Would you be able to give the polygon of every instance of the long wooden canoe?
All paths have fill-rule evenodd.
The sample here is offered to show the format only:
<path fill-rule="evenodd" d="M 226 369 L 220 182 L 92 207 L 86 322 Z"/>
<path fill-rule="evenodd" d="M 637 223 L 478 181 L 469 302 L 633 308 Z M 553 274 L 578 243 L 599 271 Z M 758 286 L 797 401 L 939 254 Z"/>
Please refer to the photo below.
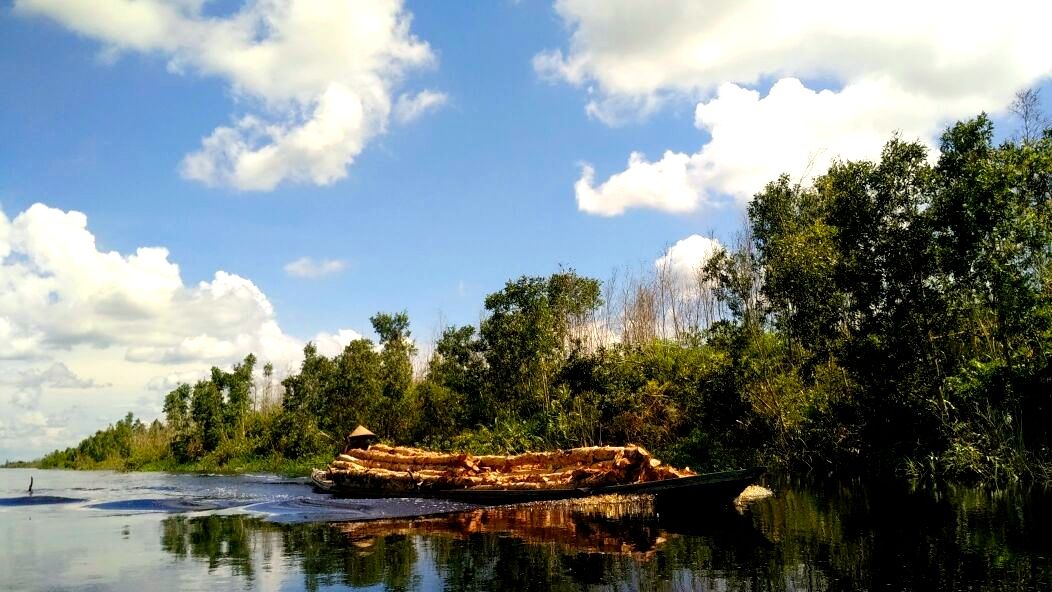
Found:
<path fill-rule="evenodd" d="M 607 486 L 524 490 L 520 489 L 457 489 L 409 491 L 393 491 L 376 488 L 355 487 L 345 484 L 338 484 L 328 479 L 325 471 L 315 470 L 310 477 L 316 490 L 350 498 L 422 497 L 446 499 L 481 505 L 494 505 L 579 498 L 597 495 L 618 494 L 625 495 L 648 494 L 655 495 L 664 502 L 731 501 L 747 486 L 755 482 L 766 471 L 762 466 L 748 469 L 716 472 L 672 479 Z"/>

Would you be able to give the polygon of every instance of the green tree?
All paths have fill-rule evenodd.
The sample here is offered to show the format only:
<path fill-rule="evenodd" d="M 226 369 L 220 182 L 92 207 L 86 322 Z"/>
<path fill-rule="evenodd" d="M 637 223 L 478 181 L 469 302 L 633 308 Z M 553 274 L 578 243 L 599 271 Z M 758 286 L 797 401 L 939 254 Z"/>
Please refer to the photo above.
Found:
<path fill-rule="evenodd" d="M 204 452 L 214 451 L 225 436 L 226 428 L 224 421 L 222 393 L 216 383 L 216 378 L 222 375 L 217 374 L 217 369 L 213 369 L 213 380 L 200 380 L 193 386 L 191 405 L 191 415 L 195 428 L 195 436 L 201 443 Z"/>
<path fill-rule="evenodd" d="M 835 280 L 840 258 L 835 241 L 835 229 L 827 223 L 828 206 L 820 192 L 790 184 L 788 177 L 784 175 L 755 196 L 748 208 L 749 219 L 758 257 L 758 263 L 763 271 L 762 293 L 766 303 L 789 344 L 788 354 L 792 357 L 794 344 L 816 350 L 828 355 L 841 328 L 841 316 L 847 303 Z"/>
<path fill-rule="evenodd" d="M 235 365 L 231 373 L 224 373 L 223 382 L 226 389 L 226 400 L 225 405 L 226 425 L 229 433 L 238 435 L 236 436 L 244 439 L 245 419 L 251 408 L 251 394 L 254 387 L 253 378 L 253 373 L 257 358 L 252 354 L 248 354 L 241 363 Z"/>
<path fill-rule="evenodd" d="M 481 333 L 491 388 L 497 405 L 507 404 L 522 417 L 550 408 L 552 396 L 552 381 L 571 349 L 575 346 L 570 328 L 585 323 L 601 304 L 600 284 L 597 280 L 580 277 L 573 270 L 554 274 L 547 278 L 525 276 L 506 284 L 503 290 L 486 296 L 485 305 L 488 315 L 481 325 Z"/>
<path fill-rule="evenodd" d="M 466 408 L 464 418 L 466 425 L 473 426 L 485 423 L 492 418 L 492 404 L 486 379 L 486 365 L 482 343 L 476 336 L 476 330 L 473 326 L 448 326 L 436 342 L 433 355 L 428 364 L 427 375 L 428 380 L 460 395 Z"/>
<path fill-rule="evenodd" d="M 388 437 L 391 418 L 384 416 L 388 408 L 384 393 L 385 384 L 381 366 L 381 355 L 376 352 L 372 340 L 359 339 L 350 342 L 335 360 L 334 377 L 320 425 L 335 435 L 346 436 L 358 423 L 368 425 L 378 435 Z"/>
<path fill-rule="evenodd" d="M 165 398 L 163 409 L 166 419 L 167 426 L 177 434 L 182 434 L 187 432 L 191 426 L 190 403 L 192 391 L 190 385 L 186 384 L 180 384 L 177 388 L 168 393 Z"/>
<path fill-rule="evenodd" d="M 405 398 L 413 378 L 412 358 L 417 350 L 410 337 L 408 316 L 404 311 L 393 315 L 384 313 L 375 314 L 370 320 L 374 330 L 380 338 L 381 351 L 380 362 L 384 396 L 391 401 L 398 401 Z"/>

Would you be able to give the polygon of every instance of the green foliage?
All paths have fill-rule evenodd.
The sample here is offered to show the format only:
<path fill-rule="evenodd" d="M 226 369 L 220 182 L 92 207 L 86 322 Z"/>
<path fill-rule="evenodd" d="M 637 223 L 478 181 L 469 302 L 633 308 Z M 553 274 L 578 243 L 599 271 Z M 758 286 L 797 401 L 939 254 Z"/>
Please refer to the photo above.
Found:
<path fill-rule="evenodd" d="M 488 316 L 480 325 L 485 360 L 488 368 L 487 385 L 491 390 L 495 405 L 510 405 L 520 417 L 549 410 L 552 402 L 552 379 L 574 345 L 571 327 L 586 321 L 601 303 L 599 281 L 580 277 L 573 270 L 552 275 L 547 278 L 525 276 L 506 284 L 503 290 L 489 295 L 484 301 Z"/>
<path fill-rule="evenodd" d="M 465 422 L 466 411 L 465 396 L 436 382 L 426 380 L 415 385 L 413 393 L 413 440 L 428 443 L 437 448 L 443 447 L 457 435 Z"/>
<path fill-rule="evenodd" d="M 156 421 L 147 426 L 129 412 L 124 418 L 86 438 L 76 447 L 50 453 L 36 463 L 42 468 L 74 468 L 117 469 L 134 468 L 144 463 L 149 455 L 167 451 L 167 434 L 163 425 Z"/>

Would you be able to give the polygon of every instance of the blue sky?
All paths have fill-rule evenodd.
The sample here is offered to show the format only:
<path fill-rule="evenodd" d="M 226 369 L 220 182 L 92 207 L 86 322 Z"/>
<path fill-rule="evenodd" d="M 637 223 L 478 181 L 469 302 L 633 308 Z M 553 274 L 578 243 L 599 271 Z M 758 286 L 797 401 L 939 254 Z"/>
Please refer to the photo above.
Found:
<path fill-rule="evenodd" d="M 0 122 L 11 140 L 0 145 L 0 203 L 11 216 L 35 202 L 85 212 L 101 248 L 127 252 L 143 245 L 166 245 L 188 281 L 206 280 L 219 268 L 251 278 L 274 302 L 285 330 L 306 336 L 338 326 L 367 330 L 369 316 L 377 311 L 407 309 L 418 332 L 430 333 L 440 311 L 449 322 L 476 322 L 484 296 L 519 274 L 550 274 L 562 264 L 602 278 L 615 267 L 653 261 L 669 245 L 694 232 L 725 234 L 740 218 L 739 209 L 683 216 L 649 212 L 612 219 L 595 218 L 577 210 L 572 189 L 581 159 L 614 173 L 633 149 L 656 155 L 667 148 L 692 150 L 700 143 L 689 104 L 636 125 L 611 128 L 585 115 L 579 89 L 538 79 L 530 62 L 535 53 L 560 44 L 564 28 L 550 7 L 540 2 L 411 5 L 414 32 L 434 46 L 439 65 L 418 79 L 450 95 L 447 107 L 407 127 L 394 130 L 369 145 L 344 180 L 328 187 L 289 185 L 267 194 L 207 187 L 180 178 L 178 160 L 232 112 L 228 90 L 215 78 L 170 74 L 159 56 L 124 55 L 111 64 L 99 60 L 100 43 L 73 35 L 59 25 L 40 18 L 13 18 L 8 7 L 0 26 L 0 69 L 7 80 Z M 301 256 L 347 260 L 348 268 L 337 276 L 311 280 L 288 278 L 282 265 Z"/>
<path fill-rule="evenodd" d="M 684 269 L 699 265 L 716 244 L 692 235 L 711 236 L 725 245 L 738 232 L 749 196 L 782 171 L 804 180 L 835 158 L 872 158 L 894 131 L 932 146 L 946 123 L 986 110 L 1011 134 L 1005 108 L 1020 88 L 1039 87 L 1048 112 L 1052 46 L 1043 29 L 1049 9 L 1011 0 L 995 15 L 965 1 L 951 23 L 937 5 L 823 3 L 790 9 L 774 0 L 741 2 L 536 0 L 459 3 L 257 0 L 206 3 L 201 0 L 99 0 L 91 5 L 43 0 L 0 1 L 0 373 L 0 460 L 69 445 L 129 409 L 152 420 L 167 387 L 254 351 L 292 365 L 304 341 L 321 337 L 333 350 L 357 332 L 368 335 L 368 318 L 377 311 L 408 310 L 416 337 L 426 343 L 441 323 L 477 323 L 483 297 L 519 275 L 546 275 L 564 266 L 603 279 L 616 268 L 649 269 L 665 254 Z M 290 274 L 285 267 L 303 257 L 333 262 L 334 272 L 310 279 Z M 346 116 L 361 100 L 365 132 L 323 118 L 325 104 Z M 266 164 L 242 175 L 239 167 L 258 157 Z"/>

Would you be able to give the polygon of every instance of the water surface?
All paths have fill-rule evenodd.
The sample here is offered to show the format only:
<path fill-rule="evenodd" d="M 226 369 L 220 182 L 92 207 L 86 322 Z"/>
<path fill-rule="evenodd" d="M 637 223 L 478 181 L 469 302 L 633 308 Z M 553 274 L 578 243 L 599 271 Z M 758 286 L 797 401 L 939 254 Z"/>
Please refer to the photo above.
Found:
<path fill-rule="evenodd" d="M 962 487 L 916 488 L 906 484 L 773 479 L 768 483 L 777 493 L 740 513 L 729 507 L 656 508 L 646 498 L 604 503 L 558 503 L 489 509 L 425 500 L 338 500 L 312 492 L 304 480 L 265 476 L 216 476 L 22 470 L 0 470 L 0 590 L 340 590 L 345 589 L 448 590 L 1048 590 L 1052 589 L 1052 515 L 1045 492 L 1015 490 L 992 492 Z M 35 477 L 35 495 L 25 495 L 30 475 Z"/>

